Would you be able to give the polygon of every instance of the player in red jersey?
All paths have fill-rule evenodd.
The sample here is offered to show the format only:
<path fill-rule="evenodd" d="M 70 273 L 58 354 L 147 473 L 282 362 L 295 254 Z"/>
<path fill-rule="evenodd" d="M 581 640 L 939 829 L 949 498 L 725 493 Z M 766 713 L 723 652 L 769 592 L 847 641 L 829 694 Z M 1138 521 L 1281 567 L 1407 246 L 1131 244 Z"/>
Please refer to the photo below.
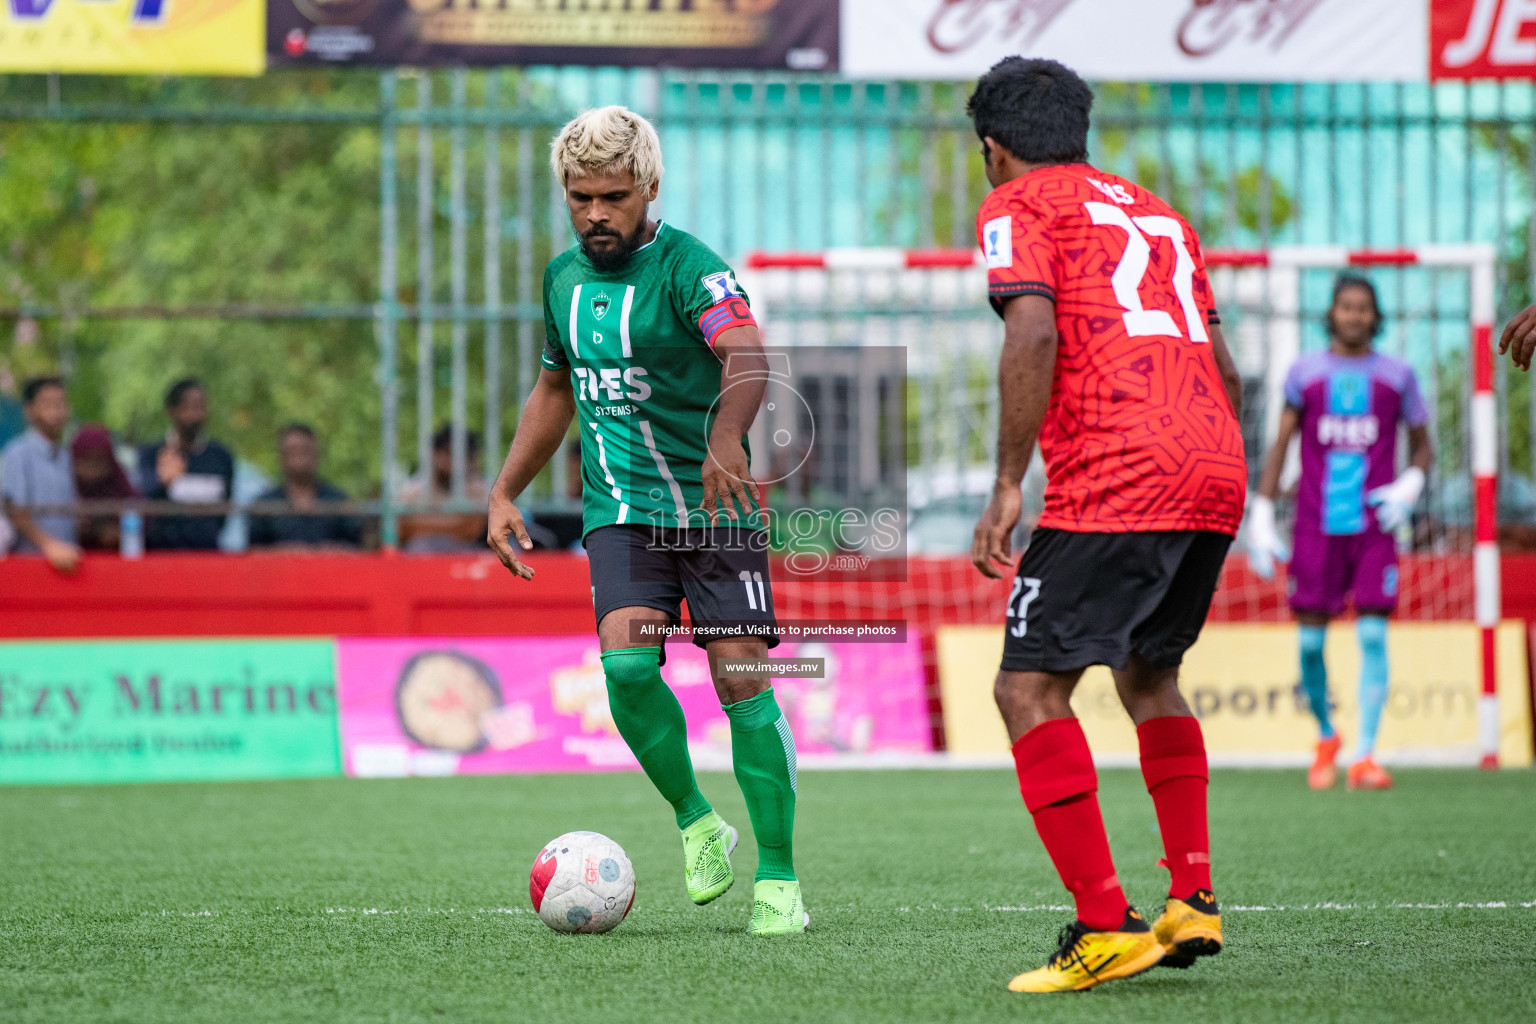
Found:
<path fill-rule="evenodd" d="M 969 103 L 993 189 L 978 214 L 978 234 L 988 267 L 990 300 L 1005 323 L 997 477 L 992 501 L 974 532 L 973 561 L 982 573 L 998 579 L 1011 565 L 1010 537 L 1020 517 L 1020 485 L 1037 439 L 1048 470 L 1044 512 L 1017 569 L 1007 608 L 1004 653 L 994 694 L 1010 734 L 1022 795 L 1052 861 L 1076 903 L 1076 915 L 1045 967 L 1014 977 L 1009 989 L 1026 992 L 1073 991 L 1163 965 L 1184 967 L 1221 949 L 1220 917 L 1211 888 L 1206 811 L 1207 762 L 1200 727 L 1176 686 L 1182 656 L 1198 637 L 1244 507 L 1247 470 L 1239 426 L 1240 378 L 1223 341 L 1196 233 L 1167 203 L 1134 183 L 1088 165 L 1086 152 L 1092 92 L 1074 72 L 1054 61 L 1009 57 L 983 75 Z M 1117 879 L 1097 800 L 1095 764 L 1068 700 L 1086 667 L 1109 665 L 1123 704 L 1137 726 L 1142 770 L 1156 810 L 1172 878 L 1164 912 L 1151 928 L 1130 905 Z"/>

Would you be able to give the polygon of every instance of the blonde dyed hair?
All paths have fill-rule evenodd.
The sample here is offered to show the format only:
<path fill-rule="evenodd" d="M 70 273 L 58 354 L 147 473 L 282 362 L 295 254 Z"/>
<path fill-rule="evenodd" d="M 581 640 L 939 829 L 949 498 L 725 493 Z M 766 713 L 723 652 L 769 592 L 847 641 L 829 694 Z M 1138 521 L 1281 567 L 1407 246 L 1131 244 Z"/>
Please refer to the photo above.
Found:
<path fill-rule="evenodd" d="M 654 126 L 645 118 L 622 106 L 614 105 L 585 111 L 564 126 L 554 141 L 551 150 L 551 164 L 555 176 L 564 189 L 572 176 L 630 172 L 642 193 L 659 184 L 664 169 L 659 138 Z"/>

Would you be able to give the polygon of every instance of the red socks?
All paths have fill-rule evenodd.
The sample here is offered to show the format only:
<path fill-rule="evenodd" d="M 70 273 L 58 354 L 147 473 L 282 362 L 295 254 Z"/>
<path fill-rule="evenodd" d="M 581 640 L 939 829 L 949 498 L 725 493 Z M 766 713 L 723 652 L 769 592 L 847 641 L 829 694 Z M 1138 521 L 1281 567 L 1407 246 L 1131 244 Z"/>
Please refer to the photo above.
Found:
<path fill-rule="evenodd" d="M 1051 719 L 1029 731 L 1012 746 L 1022 795 L 1045 847 L 1062 880 L 1075 899 L 1077 918 L 1096 932 L 1119 930 L 1129 905 L 1117 879 L 1096 795 L 1097 778 L 1088 744 L 1076 718 Z M 1201 817 L 1203 838 L 1203 791 L 1202 787 Z"/>
<path fill-rule="evenodd" d="M 1086 739 L 1076 718 L 1047 720 L 1019 739 L 1013 748 L 1021 793 L 1039 834 L 1065 886 L 1075 898 L 1078 919 L 1093 930 L 1118 930 L 1128 904 L 1116 876 L 1097 798 L 1097 778 Z M 1191 717 L 1170 716 L 1148 720 L 1137 728 L 1143 777 L 1154 803 L 1171 878 L 1170 895 L 1182 899 L 1211 888 L 1207 809 L 1208 767 L 1199 721 Z"/>
<path fill-rule="evenodd" d="M 1199 721 L 1192 717 L 1168 716 L 1147 720 L 1137 728 L 1142 774 L 1155 806 L 1171 878 L 1170 895 L 1184 900 L 1199 890 L 1211 888 L 1207 810 L 1208 767 Z"/>

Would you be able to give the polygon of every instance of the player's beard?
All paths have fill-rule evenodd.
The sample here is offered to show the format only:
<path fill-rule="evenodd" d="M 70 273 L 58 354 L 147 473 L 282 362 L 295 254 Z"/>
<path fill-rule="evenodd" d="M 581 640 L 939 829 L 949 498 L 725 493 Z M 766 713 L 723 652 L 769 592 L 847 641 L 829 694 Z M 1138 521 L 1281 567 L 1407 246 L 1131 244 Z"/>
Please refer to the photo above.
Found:
<path fill-rule="evenodd" d="M 634 231 L 626 236 L 608 227 L 593 227 L 581 237 L 580 244 L 583 253 L 596 270 L 606 273 L 619 270 L 627 264 L 636 250 L 640 247 L 640 239 L 646 227 L 646 218 L 642 217 Z M 589 246 L 589 241 L 599 237 L 617 238 L 617 244 L 610 249 L 596 250 Z"/>

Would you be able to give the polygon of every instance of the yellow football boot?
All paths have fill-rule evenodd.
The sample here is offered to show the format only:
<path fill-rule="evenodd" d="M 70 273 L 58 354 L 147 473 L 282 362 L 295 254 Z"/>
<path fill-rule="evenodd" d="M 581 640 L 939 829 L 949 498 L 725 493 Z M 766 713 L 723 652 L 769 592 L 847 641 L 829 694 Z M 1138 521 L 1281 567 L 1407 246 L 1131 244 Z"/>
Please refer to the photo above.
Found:
<path fill-rule="evenodd" d="M 1155 922 L 1152 930 L 1164 953 L 1160 966 L 1184 969 L 1191 967 L 1199 957 L 1216 955 L 1222 949 L 1222 936 L 1219 909 L 1212 893 L 1207 890 L 1200 890 L 1187 899 L 1168 897 L 1164 911 Z"/>
<path fill-rule="evenodd" d="M 1143 918 L 1134 908 L 1129 908 L 1119 931 L 1093 932 L 1079 921 L 1074 921 L 1061 931 L 1058 950 L 1043 967 L 1017 976 L 1007 985 L 1010 991 L 1025 993 L 1042 993 L 1080 991 L 1107 981 L 1135 976 L 1156 966 L 1163 956 L 1163 949 Z"/>

